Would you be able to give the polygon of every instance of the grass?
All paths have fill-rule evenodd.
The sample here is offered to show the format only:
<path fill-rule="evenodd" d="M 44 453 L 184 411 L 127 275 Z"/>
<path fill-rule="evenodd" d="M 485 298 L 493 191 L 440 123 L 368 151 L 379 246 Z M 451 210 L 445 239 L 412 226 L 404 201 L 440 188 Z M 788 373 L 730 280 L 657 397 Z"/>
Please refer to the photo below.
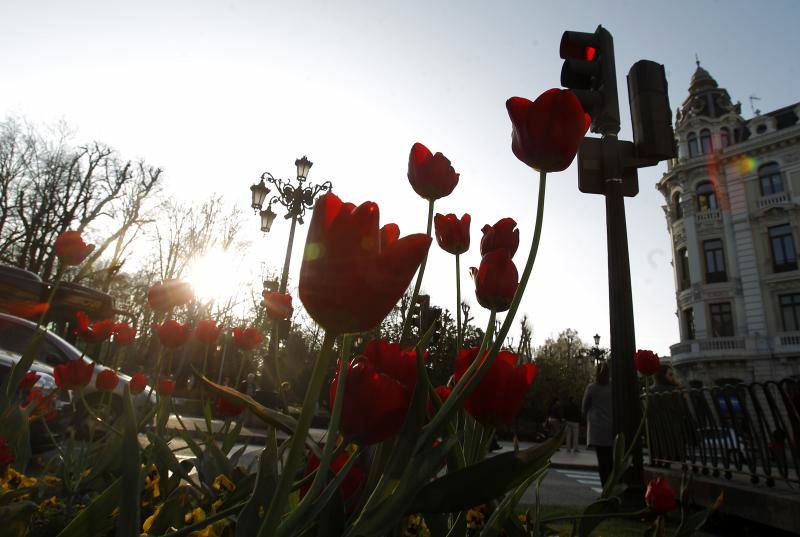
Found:
<path fill-rule="evenodd" d="M 594 537 L 641 537 L 647 528 L 651 526 L 651 521 L 635 519 L 612 518 L 603 522 L 590 534 Z M 542 505 L 541 510 L 541 519 L 564 516 L 579 515 L 583 509 L 577 507 L 569 506 L 552 506 Z M 572 523 L 567 521 L 549 523 L 550 529 L 554 531 L 551 535 L 557 535 L 561 537 L 570 537 L 572 530 Z M 667 534 L 672 534 L 677 526 L 678 520 L 669 520 Z M 714 537 L 712 533 L 698 532 L 695 537 Z"/>

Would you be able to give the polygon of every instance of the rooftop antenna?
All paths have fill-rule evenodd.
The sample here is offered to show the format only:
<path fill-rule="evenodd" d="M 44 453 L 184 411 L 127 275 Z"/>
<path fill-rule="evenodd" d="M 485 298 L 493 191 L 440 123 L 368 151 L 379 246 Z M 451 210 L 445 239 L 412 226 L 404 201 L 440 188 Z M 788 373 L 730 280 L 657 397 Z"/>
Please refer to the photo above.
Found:
<path fill-rule="evenodd" d="M 699 69 L 700 66 L 700 61 L 697 53 L 695 53 L 695 57 L 696 65 Z"/>
<path fill-rule="evenodd" d="M 749 96 L 750 106 L 752 111 L 754 115 L 760 115 L 761 113 L 760 109 L 755 108 L 754 103 L 755 101 L 759 101 L 762 99 L 753 94 Z"/>

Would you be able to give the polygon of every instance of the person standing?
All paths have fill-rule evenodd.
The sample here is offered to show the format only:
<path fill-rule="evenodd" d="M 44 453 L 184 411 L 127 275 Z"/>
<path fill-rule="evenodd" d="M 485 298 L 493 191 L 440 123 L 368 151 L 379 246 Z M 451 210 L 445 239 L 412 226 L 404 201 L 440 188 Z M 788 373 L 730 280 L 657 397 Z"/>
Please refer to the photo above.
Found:
<path fill-rule="evenodd" d="M 602 484 L 605 485 L 611 473 L 613 465 L 613 437 L 612 414 L 612 398 L 610 380 L 610 371 L 606 362 L 600 362 L 595 368 L 595 381 L 586 388 L 582 403 L 582 410 L 587 422 L 587 445 L 595 449 L 598 462 L 598 470 Z"/>
<path fill-rule="evenodd" d="M 575 401 L 574 396 L 568 396 L 567 401 L 564 405 L 563 412 L 563 417 L 566 423 L 566 447 L 568 453 L 578 452 L 578 440 L 581 417 L 581 411 Z"/>

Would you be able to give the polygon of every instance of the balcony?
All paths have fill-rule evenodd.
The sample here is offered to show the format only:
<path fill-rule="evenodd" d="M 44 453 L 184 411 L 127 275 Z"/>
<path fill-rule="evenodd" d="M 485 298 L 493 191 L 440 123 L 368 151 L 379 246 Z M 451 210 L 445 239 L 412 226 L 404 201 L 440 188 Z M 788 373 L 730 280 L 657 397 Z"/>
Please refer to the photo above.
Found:
<path fill-rule="evenodd" d="M 780 192 L 782 193 L 775 194 L 758 199 L 756 203 L 757 208 L 761 210 L 769 208 L 775 206 L 779 206 L 789 204 L 791 201 L 790 195 L 786 192 Z"/>
<path fill-rule="evenodd" d="M 698 211 L 695 215 L 695 220 L 698 225 L 713 225 L 722 222 L 722 214 L 721 210 L 717 209 L 710 209 L 703 211 Z"/>
<path fill-rule="evenodd" d="M 704 361 L 711 360 L 721 360 L 735 358 L 743 358 L 755 350 L 755 339 L 765 339 L 758 337 L 733 336 L 735 337 L 723 337 L 684 341 L 671 346 L 670 351 L 673 365 L 687 361 L 700 360 Z"/>

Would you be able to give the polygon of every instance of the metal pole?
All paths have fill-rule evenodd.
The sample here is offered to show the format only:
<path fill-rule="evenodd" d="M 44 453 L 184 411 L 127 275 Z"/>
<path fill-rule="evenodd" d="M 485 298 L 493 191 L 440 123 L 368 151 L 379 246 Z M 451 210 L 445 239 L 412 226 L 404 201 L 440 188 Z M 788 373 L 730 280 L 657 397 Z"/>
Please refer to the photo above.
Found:
<path fill-rule="evenodd" d="M 605 186 L 609 287 L 609 296 L 611 351 L 610 362 L 611 368 L 614 434 L 624 433 L 627 445 L 630 445 L 638 426 L 641 416 L 638 388 L 639 384 L 633 362 L 633 356 L 635 352 L 635 334 L 624 200 L 622 188 L 622 178 L 606 179 Z M 630 487 L 643 487 L 643 472 L 641 442 L 636 438 L 636 444 L 632 457 L 632 466 L 625 479 Z"/>
<path fill-rule="evenodd" d="M 287 283 L 293 243 L 297 219 L 297 216 L 293 216 L 292 220 L 287 248 L 279 290 L 280 293 L 286 293 Z"/>
<path fill-rule="evenodd" d="M 269 358 L 273 366 L 272 370 L 275 376 L 276 388 L 280 401 L 284 400 L 281 383 L 281 379 L 278 378 L 277 356 L 278 342 L 278 322 L 273 319 L 269 347 Z M 293 216 L 290 231 L 282 274 L 279 289 L 279 293 L 285 293 L 287 288 L 289 268 L 297 220 L 297 216 Z"/>

